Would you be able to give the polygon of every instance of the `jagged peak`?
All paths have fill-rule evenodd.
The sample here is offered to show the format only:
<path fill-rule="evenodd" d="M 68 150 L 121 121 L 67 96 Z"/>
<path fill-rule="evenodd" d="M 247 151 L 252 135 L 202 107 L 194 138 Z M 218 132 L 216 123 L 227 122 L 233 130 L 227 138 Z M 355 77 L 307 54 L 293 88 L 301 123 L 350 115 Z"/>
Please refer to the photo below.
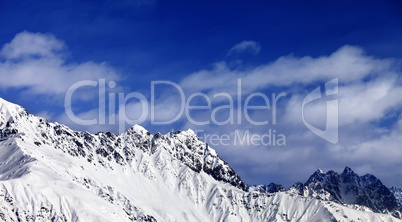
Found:
<path fill-rule="evenodd" d="M 192 129 L 188 129 L 188 130 L 182 132 L 186 132 L 188 134 L 192 135 L 196 135 L 196 134 Z"/>
<path fill-rule="evenodd" d="M 148 131 L 143 127 L 137 124 L 133 125 L 130 129 L 129 127 L 128 131 L 143 132 L 147 133 Z"/>
<path fill-rule="evenodd" d="M 316 173 L 320 174 L 324 174 L 325 172 L 320 168 L 319 167 L 316 171 Z"/>
<path fill-rule="evenodd" d="M 334 200 L 348 204 L 356 204 L 368 207 L 375 212 L 383 212 L 388 211 L 393 213 L 396 209 L 396 200 L 389 189 L 384 186 L 380 180 L 373 175 L 369 174 L 362 176 L 360 176 L 353 171 L 350 167 L 346 166 L 341 175 L 333 171 L 329 171 L 325 174 L 318 170 L 314 173 L 312 175 L 304 185 L 303 189 L 307 188 L 309 192 L 304 192 L 301 187 L 293 186 L 288 190 L 297 190 L 301 195 L 305 195 L 325 200 Z"/>
<path fill-rule="evenodd" d="M 173 133 L 173 134 L 171 133 L 170 135 L 180 135 L 188 137 L 196 137 L 198 138 L 197 134 L 191 129 L 186 129 L 188 130 L 181 130 Z"/>
<path fill-rule="evenodd" d="M 2 122 L 6 122 L 10 120 L 11 119 L 14 121 L 22 118 L 20 117 L 23 116 L 29 116 L 38 118 L 46 121 L 47 123 L 47 120 L 41 117 L 32 115 L 29 114 L 26 109 L 19 105 L 10 102 L 0 97 L 0 121 Z M 136 124 L 129 128 L 126 132 L 126 133 L 131 132 L 135 132 L 143 134 L 150 134 L 145 128 L 137 124 Z M 110 132 L 98 132 L 93 135 L 98 135 L 102 134 L 115 136 L 115 137 L 118 136 Z M 53 123 L 55 124 L 64 127 L 66 130 L 70 130 L 76 132 L 63 124 L 56 122 Z"/>
<path fill-rule="evenodd" d="M 333 170 L 330 170 L 326 172 L 327 175 L 338 174 L 338 173 Z"/>
<path fill-rule="evenodd" d="M 400 188 L 392 186 L 390 189 L 390 190 L 394 191 L 398 191 L 402 192 L 402 188 Z"/>
<path fill-rule="evenodd" d="M 319 168 L 310 176 L 313 177 L 321 177 L 325 175 L 325 172 L 320 168 Z"/>
<path fill-rule="evenodd" d="M 22 113 L 26 115 L 28 115 L 28 112 L 22 107 L 18 105 L 7 101 L 0 97 L 0 112 L 1 116 L 0 116 L 2 119 L 6 118 L 15 117 L 19 114 Z"/>
<path fill-rule="evenodd" d="M 202 171 L 211 176 L 217 181 L 230 184 L 238 188 L 246 191 L 247 187 L 241 179 L 227 163 L 219 157 L 216 151 L 201 140 L 197 140 L 197 137 L 194 131 L 190 129 L 185 131 L 177 132 L 174 136 L 179 138 L 179 140 L 163 135 L 159 133 L 152 135 L 143 127 L 139 125 L 132 126 L 127 132 L 129 136 L 117 136 L 111 133 L 100 133 L 98 137 L 92 137 L 90 133 L 84 131 L 79 133 L 70 129 L 66 126 L 57 124 L 46 124 L 32 115 L 24 116 L 17 115 L 22 112 L 26 112 L 22 107 L 8 102 L 0 98 L 0 108 L 7 110 L 0 117 L 9 116 L 8 112 L 15 110 L 16 115 L 12 114 L 22 123 L 26 120 L 26 124 L 15 124 L 20 129 L 25 130 L 30 127 L 40 126 L 28 132 L 34 132 L 33 137 L 26 137 L 21 133 L 22 137 L 12 137 L 11 140 L 22 141 L 18 138 L 27 138 L 33 140 L 26 140 L 20 144 L 33 143 L 33 149 L 39 146 L 38 150 L 43 151 L 48 149 L 40 144 L 36 139 L 43 137 L 42 133 L 52 132 L 45 135 L 43 140 L 55 148 L 65 151 L 73 156 L 85 158 L 90 164 L 85 165 L 84 162 L 80 162 L 81 168 L 77 165 L 77 169 L 81 169 L 84 175 L 84 164 L 86 169 L 96 163 L 98 168 L 99 164 L 112 169 L 121 164 L 126 168 L 132 166 L 127 162 L 131 161 L 134 165 L 138 172 L 143 172 L 150 180 L 145 181 L 152 181 L 154 171 L 169 169 L 160 174 L 161 178 L 167 176 L 172 175 L 168 182 L 174 181 L 177 176 L 174 170 L 164 167 L 164 161 L 168 162 L 174 159 L 164 159 L 167 156 L 163 148 L 158 154 L 157 158 L 149 158 L 148 154 L 150 155 L 155 154 L 152 147 L 154 141 L 160 137 L 160 140 L 155 147 L 166 148 L 171 146 L 172 150 L 166 149 L 168 152 L 172 151 L 172 156 L 181 161 L 198 173 Z M 267 185 L 259 185 L 254 187 L 271 192 L 276 192 L 284 190 L 283 185 L 271 183 Z M 376 200 L 391 200 L 388 204 L 383 206 L 393 206 L 392 200 L 380 183 L 377 190 L 382 192 Z M 319 178 L 330 177 L 334 175 L 339 178 L 339 174 L 333 171 L 325 172 L 318 168 L 314 174 Z M 290 188 L 297 193 L 303 195 L 303 183 L 296 183 Z M 6 161 L 2 160 L 1 163 L 8 162 L 15 164 L 18 156 L 4 155 Z M 196 180 L 190 177 L 188 180 L 184 178 L 185 185 L 191 188 L 187 182 L 198 181 L 204 183 L 204 180 Z M 347 166 L 344 171 L 346 175 L 355 173 Z M 38 158 L 38 162 L 48 163 L 48 158 Z M 141 156 L 141 152 L 131 152 L 138 148 L 148 155 Z M 139 146 L 127 146 L 125 139 L 131 143 L 135 143 Z M 212 196 L 222 197 L 226 197 L 226 193 L 221 193 Z M 371 182 L 370 176 L 365 175 L 367 182 Z M 241 203 L 240 199 L 233 199 L 232 202 Z M 237 195 L 234 195 L 232 190 L 229 196 L 237 198 Z M 369 186 L 365 189 L 371 191 L 373 186 Z M 102 170 L 96 171 L 86 171 L 89 172 L 107 172 Z M 184 167 L 181 163 L 173 166 Z M 10 146 L 6 146 L 6 151 L 10 151 Z M 246 207 L 251 206 L 255 202 L 251 202 Z M 186 173 L 185 178 L 193 173 Z M 259 195 L 264 198 L 270 195 Z M 56 147 L 54 143 L 61 141 Z M 338 183 L 330 183 L 331 187 Z M 259 199 L 255 203 L 264 202 Z M 50 139 L 44 138 L 48 136 L 53 136 Z M 244 201 L 254 200 L 243 198 Z M 333 182 L 328 179 L 323 182 Z M 307 195 L 312 190 L 306 190 Z M 120 149 L 112 149 L 117 146 Z M 119 171 L 107 171 L 114 173 Z M 178 172 L 190 172 L 181 170 Z M 80 171 L 72 170 L 74 173 Z M 103 175 L 98 178 L 105 178 Z M 195 189 L 200 185 L 196 184 Z M 20 155 L 25 155 L 21 151 Z M 278 195 L 288 195 L 284 193 Z M 23 175 L 21 174 L 11 174 L 14 175 Z M 178 180 L 182 181 L 181 176 Z M 29 163 L 24 160 L 23 163 Z M 203 173 L 199 176 L 205 176 Z M 326 188 L 324 185 L 320 188 Z M 157 169 L 152 167 L 158 166 Z M 86 183 L 91 185 L 91 182 Z M 221 192 L 219 188 L 217 191 Z"/>
<path fill-rule="evenodd" d="M 349 167 L 347 166 L 343 169 L 345 170 L 341 173 L 344 174 L 355 174 L 354 171 Z"/>

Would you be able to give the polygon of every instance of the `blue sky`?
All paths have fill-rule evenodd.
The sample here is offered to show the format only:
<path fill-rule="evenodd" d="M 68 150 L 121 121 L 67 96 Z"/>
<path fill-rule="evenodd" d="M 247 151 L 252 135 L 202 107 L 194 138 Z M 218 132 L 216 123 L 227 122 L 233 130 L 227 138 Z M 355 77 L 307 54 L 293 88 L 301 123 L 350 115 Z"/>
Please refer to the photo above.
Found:
<path fill-rule="evenodd" d="M 252 120 L 267 120 L 271 123 L 260 126 L 246 122 L 229 124 L 210 124 L 199 126 L 193 123 L 184 115 L 170 124 L 160 125 L 152 124 L 149 115 L 141 124 L 153 133 L 184 129 L 205 130 L 198 135 L 205 138 L 205 134 L 230 135 L 233 143 L 235 133 L 249 130 L 252 134 L 263 135 L 270 129 L 286 136 L 286 146 L 243 145 L 215 146 L 221 156 L 230 163 L 246 182 L 253 184 L 276 182 L 286 186 L 299 181 L 304 182 L 316 168 L 340 170 L 347 165 L 360 174 L 373 173 L 390 186 L 402 186 L 402 151 L 400 146 L 402 129 L 401 110 L 402 4 L 397 1 L 315 1 L 301 3 L 297 1 L 204 1 L 195 3 L 187 1 L 133 1 L 30 1 L 24 2 L 0 1 L 0 94 L 4 99 L 22 105 L 32 113 L 63 123 L 77 130 L 118 132 L 118 125 L 109 123 L 85 126 L 72 122 L 65 113 L 64 101 L 67 90 L 71 85 L 82 80 L 98 81 L 103 78 L 116 83 L 116 87 L 107 89 L 107 93 L 140 93 L 150 100 L 152 81 L 170 81 L 179 85 L 188 97 L 195 93 L 204 93 L 211 98 L 217 93 L 224 92 L 233 96 L 235 105 L 239 103 L 236 96 L 238 79 L 242 81 L 242 101 L 255 92 L 267 95 L 286 93 L 278 102 L 276 125 L 272 124 L 272 109 L 252 112 Z M 301 103 L 308 93 L 336 77 L 339 81 L 339 141 L 334 145 L 311 133 L 301 119 Z M 93 87 L 84 87 L 73 96 L 72 110 L 83 119 L 98 118 L 98 91 Z M 173 87 L 158 87 L 155 115 L 162 119 L 174 115 L 181 104 Z M 307 106 L 306 121 L 325 129 L 325 100 Z M 199 121 L 211 120 L 211 110 L 192 112 L 192 117 Z M 135 99 L 127 102 L 127 112 L 138 118 L 139 104 Z M 215 113 L 218 120 L 226 120 L 231 114 L 222 110 Z M 212 109 L 229 103 L 223 100 L 212 100 Z M 265 104 L 261 97 L 250 101 L 255 105 Z M 205 105 L 205 100 L 199 98 L 190 104 Z M 114 112 L 106 113 L 108 117 L 119 112 L 116 106 Z"/>

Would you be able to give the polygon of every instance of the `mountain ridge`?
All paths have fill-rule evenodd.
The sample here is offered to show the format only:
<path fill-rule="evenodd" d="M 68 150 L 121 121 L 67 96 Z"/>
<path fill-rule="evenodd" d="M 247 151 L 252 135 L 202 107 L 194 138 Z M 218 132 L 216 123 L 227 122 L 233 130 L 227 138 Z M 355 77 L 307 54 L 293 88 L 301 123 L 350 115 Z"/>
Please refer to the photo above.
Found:
<path fill-rule="evenodd" d="M 192 130 L 177 132 L 165 135 L 159 133 L 152 135 L 143 127 L 136 125 L 120 135 L 102 132 L 95 134 L 74 131 L 64 125 L 49 122 L 44 118 L 33 116 L 20 106 L 7 102 L 0 98 L 0 198 L 3 208 L 0 208 L 0 218 L 5 220 L 36 221 L 71 221 L 75 220 L 92 221 L 212 221 L 306 221 L 329 220 L 342 221 L 346 217 L 352 219 L 395 221 L 400 220 L 385 214 L 372 213 L 367 209 L 355 209 L 333 202 L 292 193 L 277 187 L 279 192 L 269 193 L 258 191 L 247 191 L 248 187 L 227 163 L 219 157 L 216 151 L 198 139 Z"/>
<path fill-rule="evenodd" d="M 300 184 L 296 184 L 292 187 L 298 187 L 297 192 L 299 195 L 314 197 L 318 199 L 325 200 L 334 201 L 339 203 L 352 205 L 354 204 L 367 207 L 375 212 L 386 213 L 390 213 L 399 218 L 401 218 L 401 214 L 402 208 L 399 207 L 397 200 L 393 193 L 385 186 L 382 183 L 378 178 L 370 174 L 366 174 L 362 176 L 357 175 L 350 167 L 346 166 L 342 173 L 340 174 L 332 170 L 325 172 L 320 169 L 313 173 L 305 183 L 300 188 Z"/>

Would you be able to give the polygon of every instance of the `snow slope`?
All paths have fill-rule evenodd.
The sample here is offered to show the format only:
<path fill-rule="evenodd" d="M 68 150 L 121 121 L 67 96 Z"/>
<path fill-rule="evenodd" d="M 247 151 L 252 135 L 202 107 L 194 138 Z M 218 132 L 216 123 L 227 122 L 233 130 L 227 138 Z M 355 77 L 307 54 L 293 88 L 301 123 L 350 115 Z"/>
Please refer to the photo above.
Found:
<path fill-rule="evenodd" d="M 356 209 L 329 201 L 306 197 L 289 192 L 264 193 L 257 191 L 247 191 L 247 187 L 229 165 L 219 157 L 216 151 L 201 142 L 191 130 L 173 133 L 166 135 L 159 134 L 153 135 L 137 124 L 123 134 L 101 133 L 94 135 L 87 132 L 76 132 L 63 125 L 56 123 L 50 123 L 45 119 L 28 114 L 22 107 L 0 99 L 0 220 L 11 221 L 353 221 L 401 221 L 387 214 L 372 213 L 368 208 Z"/>

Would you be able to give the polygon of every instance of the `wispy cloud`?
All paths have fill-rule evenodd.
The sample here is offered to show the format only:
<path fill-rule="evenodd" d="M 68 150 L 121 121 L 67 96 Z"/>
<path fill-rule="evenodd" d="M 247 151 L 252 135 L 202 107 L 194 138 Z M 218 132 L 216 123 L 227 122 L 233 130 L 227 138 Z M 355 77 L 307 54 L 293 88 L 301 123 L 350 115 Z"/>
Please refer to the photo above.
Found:
<path fill-rule="evenodd" d="M 260 44 L 254 41 L 242 41 L 231 48 L 227 54 L 227 55 L 231 55 L 237 53 L 248 52 L 254 54 L 258 54 L 261 48 Z"/>
<path fill-rule="evenodd" d="M 274 62 L 243 70 L 230 69 L 224 62 L 216 63 L 213 69 L 209 70 L 203 70 L 190 74 L 181 81 L 181 85 L 190 89 L 199 91 L 206 90 L 212 90 L 233 91 L 229 88 L 236 85 L 237 78 L 242 78 L 245 89 L 244 93 L 248 93 L 253 90 L 264 88 L 270 86 L 275 86 L 286 87 L 295 84 L 309 84 L 319 81 L 323 81 L 334 78 L 339 78 L 343 82 L 359 81 L 368 76 L 374 73 L 385 75 L 393 72 L 392 59 L 375 59 L 364 54 L 363 50 L 357 47 L 349 46 L 345 46 L 328 56 L 322 56 L 317 58 L 313 58 L 309 56 L 299 58 L 291 56 L 287 56 L 281 57 Z M 208 79 L 214 80 L 212 81 L 203 81 Z"/>

